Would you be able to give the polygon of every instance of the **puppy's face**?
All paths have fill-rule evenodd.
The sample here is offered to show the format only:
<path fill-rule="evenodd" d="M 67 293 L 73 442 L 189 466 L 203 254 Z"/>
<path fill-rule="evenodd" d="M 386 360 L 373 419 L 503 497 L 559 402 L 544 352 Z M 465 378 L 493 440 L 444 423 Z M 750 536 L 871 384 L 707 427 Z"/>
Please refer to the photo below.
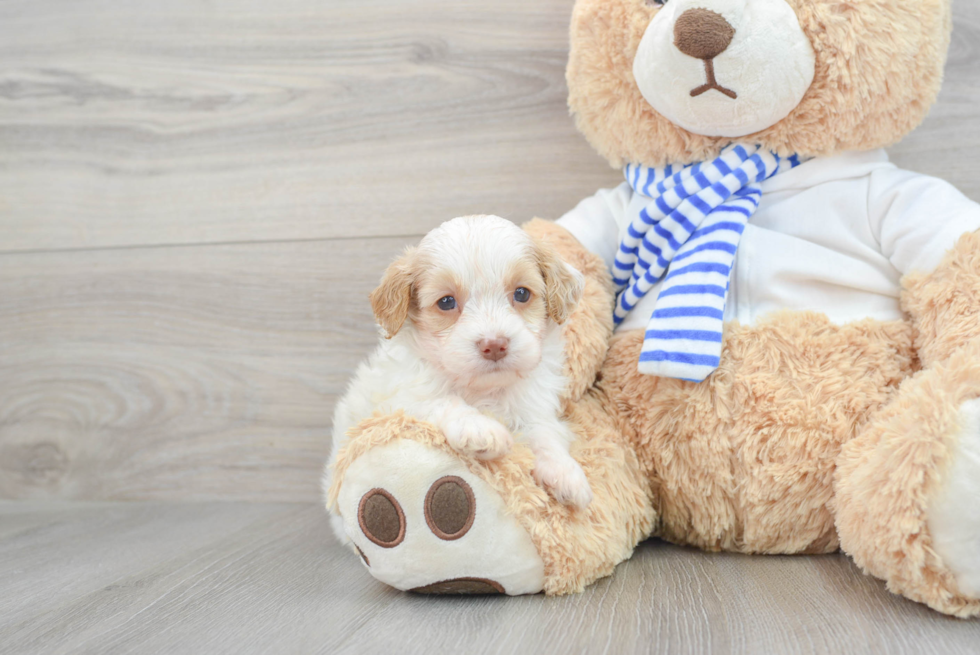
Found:
<path fill-rule="evenodd" d="M 490 388 L 504 386 L 538 366 L 542 357 L 542 342 L 552 322 L 563 323 L 581 295 L 582 277 L 542 244 L 536 243 L 516 225 L 495 216 L 459 217 L 428 233 L 417 249 L 411 250 L 389 267 L 380 286 L 372 295 L 372 304 L 380 324 L 393 337 L 407 318 L 413 327 L 424 358 L 466 387 Z"/>

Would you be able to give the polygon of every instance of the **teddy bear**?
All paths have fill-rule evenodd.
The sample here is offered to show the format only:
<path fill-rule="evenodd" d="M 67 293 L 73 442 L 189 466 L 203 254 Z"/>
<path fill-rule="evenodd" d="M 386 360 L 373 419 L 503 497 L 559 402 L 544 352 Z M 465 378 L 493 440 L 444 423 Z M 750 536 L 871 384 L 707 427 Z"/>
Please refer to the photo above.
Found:
<path fill-rule="evenodd" d="M 562 408 L 577 437 L 571 452 L 588 477 L 595 498 L 584 510 L 559 504 L 533 481 L 533 455 L 519 440 L 505 456 L 488 462 L 458 454 L 433 426 L 403 413 L 368 418 L 353 428 L 328 465 L 324 481 L 328 509 L 372 576 L 395 588 L 426 593 L 572 594 L 611 572 L 650 536 L 707 550 L 759 554 L 817 554 L 841 550 L 895 593 L 959 618 L 980 615 L 980 233 L 980 207 L 941 180 L 897 169 L 883 151 L 919 125 L 938 94 L 951 32 L 951 0 L 577 0 L 573 9 L 567 78 L 571 113 L 589 143 L 626 177 L 621 186 L 596 192 L 555 222 L 533 219 L 523 229 L 552 247 L 586 278 L 582 299 L 563 327 L 568 378 Z"/>

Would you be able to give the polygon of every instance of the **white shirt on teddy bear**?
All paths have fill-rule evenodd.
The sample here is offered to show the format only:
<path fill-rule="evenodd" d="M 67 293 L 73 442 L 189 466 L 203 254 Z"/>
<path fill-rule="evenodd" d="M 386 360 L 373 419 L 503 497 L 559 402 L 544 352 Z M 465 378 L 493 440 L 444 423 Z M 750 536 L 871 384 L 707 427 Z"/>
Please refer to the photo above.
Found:
<path fill-rule="evenodd" d="M 980 229 L 980 207 L 944 180 L 902 170 L 890 163 L 884 149 L 814 159 L 762 183 L 761 205 L 749 221 L 738 246 L 725 311 L 725 320 L 749 324 L 775 310 L 810 310 L 824 313 L 838 325 L 867 317 L 883 321 L 903 319 L 900 303 L 900 278 L 909 271 L 932 271 L 962 234 Z M 557 221 L 590 250 L 602 257 L 610 269 L 627 225 L 649 201 L 625 184 L 596 193 Z M 661 284 L 657 284 L 633 309 L 616 330 L 645 329 L 653 312 Z"/>

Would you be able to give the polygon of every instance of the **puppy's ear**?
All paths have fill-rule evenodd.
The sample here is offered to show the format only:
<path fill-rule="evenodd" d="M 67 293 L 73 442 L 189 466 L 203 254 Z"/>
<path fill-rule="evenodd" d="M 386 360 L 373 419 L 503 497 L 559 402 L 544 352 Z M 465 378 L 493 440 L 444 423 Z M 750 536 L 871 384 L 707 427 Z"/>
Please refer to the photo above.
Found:
<path fill-rule="evenodd" d="M 535 246 L 538 263 L 545 282 L 545 301 L 549 316 L 558 324 L 563 324 L 572 312 L 580 299 L 584 288 L 584 279 L 581 273 L 561 260 L 555 251 L 548 245 L 540 241 L 536 241 Z"/>
<path fill-rule="evenodd" d="M 395 336 L 402 327 L 409 313 L 415 272 L 414 262 L 415 258 L 415 248 L 410 248 L 390 265 L 384 274 L 380 284 L 370 295 L 372 309 L 378 322 L 385 331 L 387 339 Z"/>

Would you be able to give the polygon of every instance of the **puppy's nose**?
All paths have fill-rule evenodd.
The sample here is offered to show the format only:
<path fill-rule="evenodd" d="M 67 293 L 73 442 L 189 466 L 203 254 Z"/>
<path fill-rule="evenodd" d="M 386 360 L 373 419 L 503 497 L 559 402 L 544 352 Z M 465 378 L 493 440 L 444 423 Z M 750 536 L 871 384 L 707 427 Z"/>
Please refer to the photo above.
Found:
<path fill-rule="evenodd" d="M 677 19 L 674 29 L 675 45 L 682 53 L 698 59 L 707 60 L 713 59 L 725 51 L 731 43 L 735 34 L 735 30 L 724 17 L 713 11 L 702 8 L 694 8 L 686 11 Z"/>
<path fill-rule="evenodd" d="M 506 357 L 509 343 L 509 339 L 503 338 L 496 338 L 494 339 L 484 339 L 479 342 L 477 346 L 483 358 L 492 361 L 498 361 Z"/>

